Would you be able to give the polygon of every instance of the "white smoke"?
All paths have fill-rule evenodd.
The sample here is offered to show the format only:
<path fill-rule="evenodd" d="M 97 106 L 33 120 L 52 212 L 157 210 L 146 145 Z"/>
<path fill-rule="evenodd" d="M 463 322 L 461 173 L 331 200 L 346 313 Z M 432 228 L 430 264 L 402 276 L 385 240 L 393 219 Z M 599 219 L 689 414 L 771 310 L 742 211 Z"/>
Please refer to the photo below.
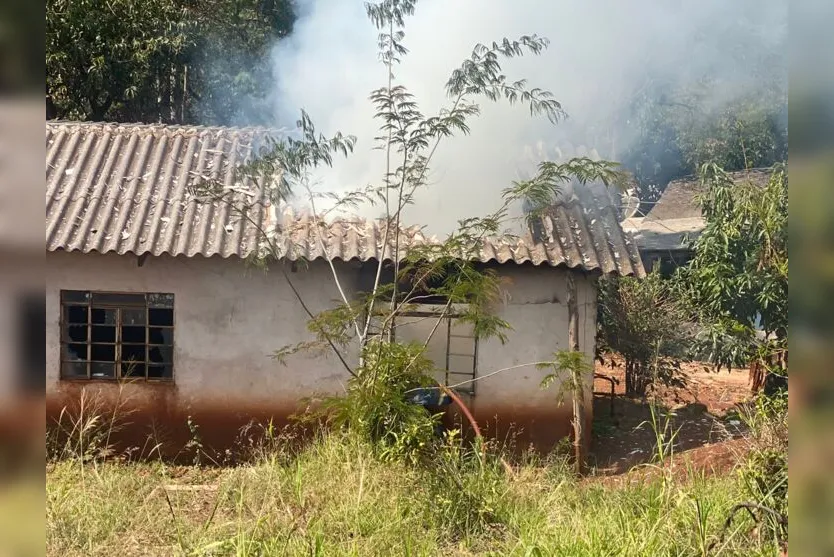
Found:
<path fill-rule="evenodd" d="M 539 159 L 576 155 L 583 145 L 605 158 L 616 158 L 633 140 L 626 103 L 651 83 L 665 81 L 687 83 L 709 72 L 721 78 L 708 99 L 719 106 L 754 87 L 763 77 L 752 72 L 751 56 L 776 50 L 786 35 L 787 0 L 628 0 L 571 0 L 544 2 L 531 0 L 422 0 L 406 24 L 405 44 L 411 52 L 396 70 L 396 79 L 416 95 L 424 114 L 433 114 L 447 104 L 443 86 L 451 71 L 469 56 L 475 44 L 536 33 L 552 41 L 542 56 L 528 56 L 502 64 L 508 79 L 528 78 L 530 86 L 551 90 L 567 112 L 570 119 L 554 126 L 542 117 L 531 117 L 525 107 L 481 101 L 482 115 L 471 123 L 471 135 L 445 139 L 433 161 L 429 187 L 420 193 L 418 204 L 408 209 L 405 220 L 426 225 L 437 234 L 449 231 L 458 218 L 489 213 L 500 203 L 500 191 L 514 180 L 530 175 Z M 386 71 L 377 56 L 377 32 L 366 17 L 362 0 L 298 0 L 298 20 L 291 36 L 277 44 L 273 52 L 275 126 L 292 125 L 302 107 L 309 112 L 319 131 L 328 135 L 337 131 L 358 136 L 355 154 L 319 175 L 318 189 L 342 192 L 381 182 L 384 170 L 382 152 L 373 150 L 379 127 L 367 94 L 385 83 Z M 379 214 L 379 208 L 366 211 L 369 216 Z"/>

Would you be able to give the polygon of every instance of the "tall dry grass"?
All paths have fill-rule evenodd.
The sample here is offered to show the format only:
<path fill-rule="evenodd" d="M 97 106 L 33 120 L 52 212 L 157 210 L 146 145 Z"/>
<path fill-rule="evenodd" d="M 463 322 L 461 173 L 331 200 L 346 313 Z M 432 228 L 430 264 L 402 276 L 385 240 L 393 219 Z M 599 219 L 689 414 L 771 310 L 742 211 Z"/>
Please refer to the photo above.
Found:
<path fill-rule="evenodd" d="M 105 444 L 111 421 L 94 413 L 75 417 L 66 424 L 72 440 L 61 445 L 47 465 L 47 554 L 57 556 L 130 555 L 508 555 L 531 556 L 562 555 L 774 555 L 774 542 L 751 534 L 753 524 L 741 516 L 726 533 L 721 531 L 728 512 L 745 495 L 737 474 L 710 478 L 690 471 L 687 475 L 653 474 L 639 481 L 618 486 L 574 476 L 563 459 L 529 456 L 509 474 L 494 453 L 467 450 L 454 437 L 431 464 L 422 466 L 378 459 L 366 443 L 352 434 L 321 431 L 302 448 L 267 424 L 248 439 L 248 462 L 233 467 L 175 466 L 160 460 L 115 460 Z"/>

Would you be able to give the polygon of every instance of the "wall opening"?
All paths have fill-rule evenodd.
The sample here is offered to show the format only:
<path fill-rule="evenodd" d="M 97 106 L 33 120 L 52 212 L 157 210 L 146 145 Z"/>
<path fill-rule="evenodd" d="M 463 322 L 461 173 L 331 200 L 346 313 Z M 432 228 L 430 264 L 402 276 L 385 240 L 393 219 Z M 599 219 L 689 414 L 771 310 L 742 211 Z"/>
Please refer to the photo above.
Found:
<path fill-rule="evenodd" d="M 410 307 L 408 311 L 397 316 L 394 325 L 394 338 L 399 341 L 426 344 L 425 356 L 435 364 L 435 379 L 445 385 L 457 385 L 456 390 L 469 395 L 475 395 L 475 384 L 474 380 L 477 375 L 477 361 L 478 341 L 473 324 L 462 321 L 459 316 L 461 307 L 452 308 L 444 313 L 446 305 L 424 304 Z"/>
<path fill-rule="evenodd" d="M 118 293 L 62 290 L 61 295 L 61 379 L 76 379 L 116 380 L 121 379 L 171 380 L 173 375 L 174 317 L 174 295 L 166 293 Z"/>

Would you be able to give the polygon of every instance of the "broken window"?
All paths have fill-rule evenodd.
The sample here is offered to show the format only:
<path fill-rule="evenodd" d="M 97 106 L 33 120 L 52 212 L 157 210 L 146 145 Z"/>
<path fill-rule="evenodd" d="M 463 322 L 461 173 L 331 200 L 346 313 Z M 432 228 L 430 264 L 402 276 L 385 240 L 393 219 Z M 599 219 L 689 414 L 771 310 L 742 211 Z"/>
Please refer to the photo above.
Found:
<path fill-rule="evenodd" d="M 419 306 L 396 317 L 395 337 L 398 341 L 425 344 L 428 338 L 425 356 L 435 364 L 436 370 L 435 379 L 445 385 L 460 385 L 454 390 L 471 395 L 475 395 L 475 384 L 472 380 L 477 376 L 477 354 L 478 344 L 473 325 L 462 321 L 453 311 L 443 315 L 445 304 Z"/>
<path fill-rule="evenodd" d="M 122 379 L 170 380 L 173 376 L 174 295 L 159 293 L 117 293 L 78 291 L 61 291 L 61 377 L 68 379 Z"/>

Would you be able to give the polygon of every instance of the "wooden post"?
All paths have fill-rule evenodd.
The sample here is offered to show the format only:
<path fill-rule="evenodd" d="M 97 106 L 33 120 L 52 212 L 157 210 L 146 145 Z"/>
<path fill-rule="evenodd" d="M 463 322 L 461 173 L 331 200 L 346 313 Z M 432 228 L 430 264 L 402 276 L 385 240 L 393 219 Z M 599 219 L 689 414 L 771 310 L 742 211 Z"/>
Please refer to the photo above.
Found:
<path fill-rule="evenodd" d="M 572 387 L 573 395 L 573 422 L 574 434 L 575 462 L 577 473 L 583 474 L 585 470 L 588 432 L 585 431 L 585 406 L 584 377 L 574 375 L 571 379 L 573 383 Z M 568 269 L 567 276 L 567 300 L 569 321 L 568 336 L 569 350 L 579 352 L 579 323 L 577 293 L 573 272 Z"/>

